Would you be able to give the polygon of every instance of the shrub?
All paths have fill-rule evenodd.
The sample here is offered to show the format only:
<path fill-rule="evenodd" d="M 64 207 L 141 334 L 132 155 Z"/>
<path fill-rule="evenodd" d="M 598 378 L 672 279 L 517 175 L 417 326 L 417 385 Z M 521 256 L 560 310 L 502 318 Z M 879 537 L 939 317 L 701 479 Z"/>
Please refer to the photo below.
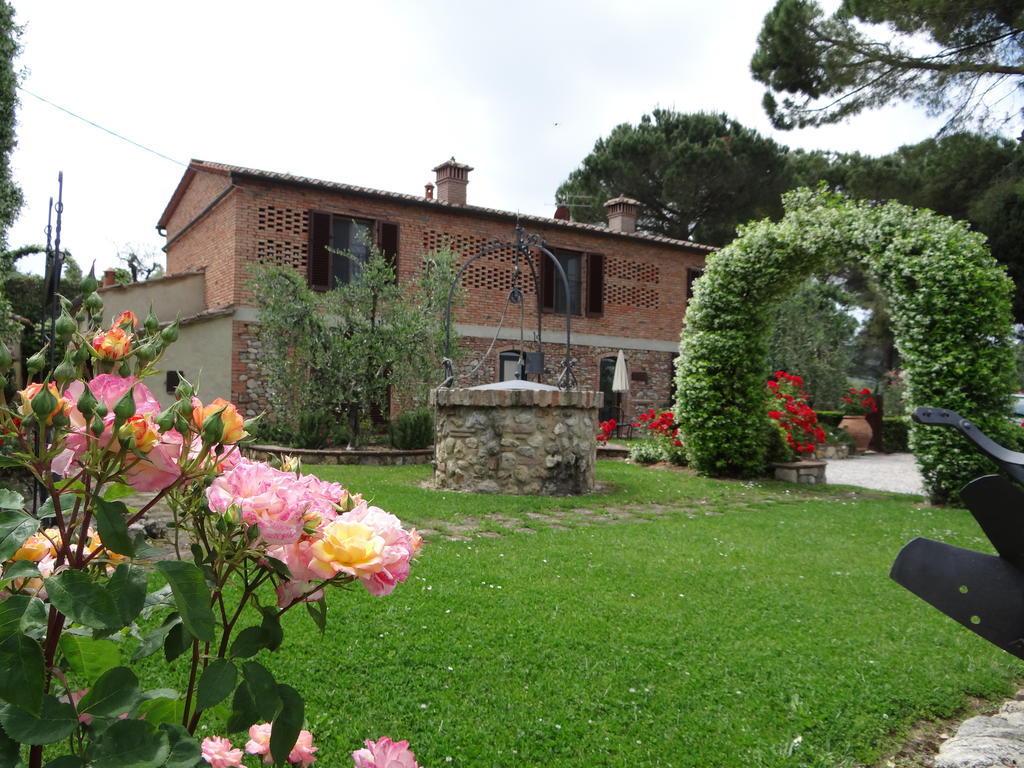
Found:
<path fill-rule="evenodd" d="M 317 449 L 326 447 L 333 423 L 337 420 L 324 410 L 302 412 L 298 419 L 298 430 L 292 441 L 293 447 L 305 449 Z"/>
<path fill-rule="evenodd" d="M 288 446 L 292 445 L 294 438 L 294 433 L 288 426 L 281 422 L 264 419 L 259 419 L 252 426 L 249 431 L 255 443 Z"/>
<path fill-rule="evenodd" d="M 391 447 L 400 450 L 411 450 L 428 448 L 434 443 L 435 429 L 433 413 L 425 406 L 399 414 L 391 426 L 390 435 Z"/>
<path fill-rule="evenodd" d="M 766 459 L 767 463 L 766 470 L 774 463 L 787 463 L 797 460 L 798 456 L 789 441 L 785 429 L 777 422 L 772 422 L 766 432 Z"/>
<path fill-rule="evenodd" d="M 837 428 L 844 416 L 843 412 L 838 411 L 830 411 L 818 410 L 817 415 L 819 424 L 826 428 Z"/>
<path fill-rule="evenodd" d="M 904 417 L 883 417 L 882 422 L 882 448 L 885 453 L 900 452 L 905 452 L 909 450 L 909 435 L 910 421 Z"/>
<path fill-rule="evenodd" d="M 667 460 L 661 445 L 655 441 L 646 439 L 631 445 L 629 456 L 631 460 L 639 464 L 651 464 Z"/>

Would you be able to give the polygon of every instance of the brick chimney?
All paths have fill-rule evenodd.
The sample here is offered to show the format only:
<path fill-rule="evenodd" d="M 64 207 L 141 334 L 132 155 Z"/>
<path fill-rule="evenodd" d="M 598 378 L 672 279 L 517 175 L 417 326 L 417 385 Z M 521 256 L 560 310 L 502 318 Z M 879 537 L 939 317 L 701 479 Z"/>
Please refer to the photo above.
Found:
<path fill-rule="evenodd" d="M 636 225 L 639 201 L 620 196 L 603 203 L 607 213 L 609 230 L 630 233 L 636 232 Z"/>
<path fill-rule="evenodd" d="M 558 205 L 554 215 L 554 219 L 559 220 L 569 221 L 571 219 L 570 210 L 567 205 Z"/>
<path fill-rule="evenodd" d="M 116 285 L 116 274 L 114 269 L 110 268 L 105 270 L 103 275 L 102 286 L 100 287 L 110 287 Z"/>
<path fill-rule="evenodd" d="M 474 169 L 466 165 L 458 163 L 453 158 L 432 169 L 436 173 L 437 193 L 437 199 L 442 202 L 462 206 L 466 205 L 466 188 L 468 184 L 468 173 Z"/>

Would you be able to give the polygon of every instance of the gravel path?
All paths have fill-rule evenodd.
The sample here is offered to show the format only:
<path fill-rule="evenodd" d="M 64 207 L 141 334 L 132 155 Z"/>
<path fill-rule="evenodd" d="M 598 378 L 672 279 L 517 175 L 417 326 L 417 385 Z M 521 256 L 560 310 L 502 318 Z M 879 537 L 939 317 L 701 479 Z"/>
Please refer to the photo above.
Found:
<path fill-rule="evenodd" d="M 826 482 L 830 484 L 846 484 L 879 490 L 924 495 L 923 482 L 912 454 L 908 453 L 880 454 L 871 453 L 845 459 L 828 461 L 826 472 Z"/>

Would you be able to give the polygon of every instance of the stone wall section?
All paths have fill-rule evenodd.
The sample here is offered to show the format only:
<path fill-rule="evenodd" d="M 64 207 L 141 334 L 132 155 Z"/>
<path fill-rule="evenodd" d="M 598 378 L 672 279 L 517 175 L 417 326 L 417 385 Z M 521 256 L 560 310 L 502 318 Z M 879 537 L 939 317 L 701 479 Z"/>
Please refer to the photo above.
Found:
<path fill-rule="evenodd" d="M 451 389 L 431 391 L 431 405 L 435 407 L 436 427 L 435 450 L 435 484 L 437 488 L 470 492 L 545 495 L 575 495 L 593 492 L 596 453 L 597 411 L 603 400 L 601 392 L 585 391 Z"/>

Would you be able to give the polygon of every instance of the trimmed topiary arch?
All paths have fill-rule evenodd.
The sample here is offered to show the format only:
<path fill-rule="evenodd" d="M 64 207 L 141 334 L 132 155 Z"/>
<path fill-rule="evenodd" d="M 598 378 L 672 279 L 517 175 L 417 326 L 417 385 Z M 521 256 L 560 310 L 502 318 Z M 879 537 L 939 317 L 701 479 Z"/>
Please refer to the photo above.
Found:
<path fill-rule="evenodd" d="M 872 205 L 826 191 L 801 189 L 784 196 L 785 216 L 779 222 L 762 221 L 743 226 L 737 239 L 709 258 L 704 276 L 697 283 L 687 312 L 678 365 L 676 411 L 686 437 L 685 444 L 690 463 L 700 473 L 712 476 L 750 477 L 764 473 L 770 425 L 766 412 L 767 349 L 771 308 L 808 277 L 840 263 L 858 263 L 874 279 L 889 303 L 896 346 L 902 358 L 908 407 L 933 406 L 951 409 L 972 420 L 995 439 L 1011 440 L 1008 401 L 1015 379 L 1010 303 L 1012 282 L 986 249 L 984 237 L 969 230 L 965 223 L 899 204 Z M 947 501 L 970 479 L 994 470 L 955 430 L 911 426 L 910 443 L 933 501 Z"/>

